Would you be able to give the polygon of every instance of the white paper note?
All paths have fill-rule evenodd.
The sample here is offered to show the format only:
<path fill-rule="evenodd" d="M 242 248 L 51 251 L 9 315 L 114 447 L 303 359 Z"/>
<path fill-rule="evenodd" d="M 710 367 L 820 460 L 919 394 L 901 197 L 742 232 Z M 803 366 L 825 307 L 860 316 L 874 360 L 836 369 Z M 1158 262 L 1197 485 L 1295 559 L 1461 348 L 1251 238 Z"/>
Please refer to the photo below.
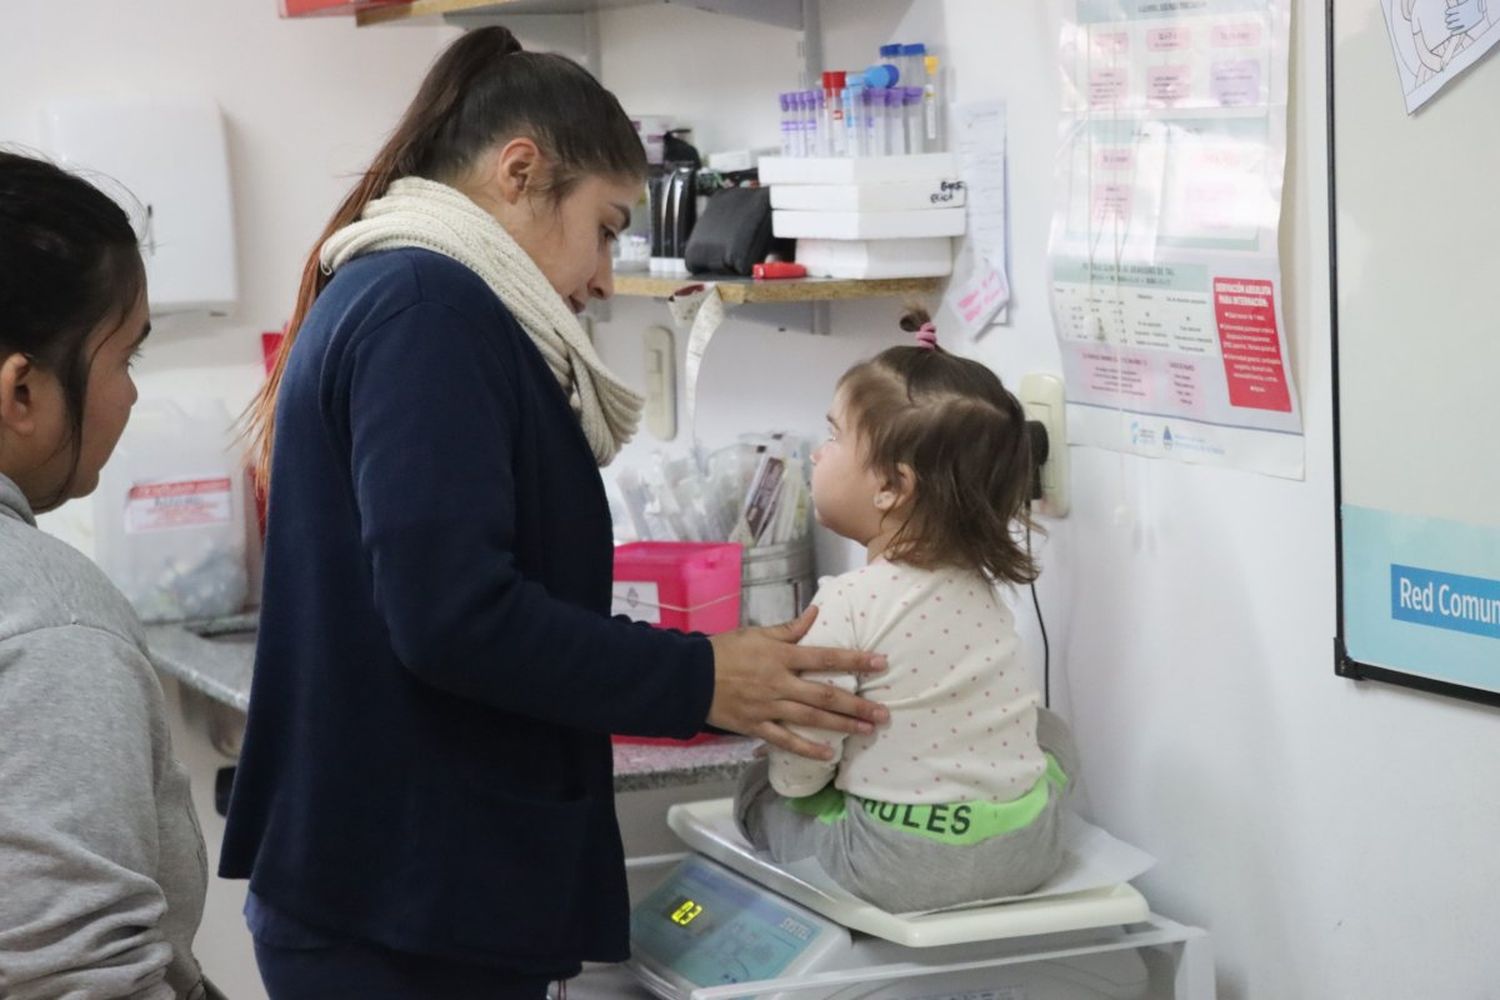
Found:
<path fill-rule="evenodd" d="M 954 275 L 947 288 L 944 305 L 956 320 L 959 334 L 966 339 L 978 338 L 994 321 L 1004 321 L 1006 317 L 1000 314 L 1006 309 L 1010 296 L 1010 289 L 1003 270 L 997 268 L 970 247 L 960 252 L 955 265 Z"/>
<path fill-rule="evenodd" d="M 685 376 L 686 381 L 685 394 L 687 432 L 690 441 L 695 437 L 696 388 L 704 356 L 715 333 L 728 315 L 716 285 L 690 286 L 694 291 L 673 295 L 669 301 L 669 308 L 678 327 L 691 326 L 686 349 Z"/>

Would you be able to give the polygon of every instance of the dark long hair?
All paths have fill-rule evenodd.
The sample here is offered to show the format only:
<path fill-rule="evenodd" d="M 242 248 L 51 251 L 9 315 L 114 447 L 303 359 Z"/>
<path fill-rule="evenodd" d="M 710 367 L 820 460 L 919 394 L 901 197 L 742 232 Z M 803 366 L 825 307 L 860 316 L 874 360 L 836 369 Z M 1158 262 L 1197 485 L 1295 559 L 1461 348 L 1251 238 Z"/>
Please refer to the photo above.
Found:
<path fill-rule="evenodd" d="M 143 292 L 145 277 L 136 234 L 124 209 L 92 184 L 46 161 L 0 150 L 0 359 L 18 351 L 59 380 L 67 407 L 73 466 L 56 495 L 37 505 L 44 510 L 66 498 L 74 480 L 82 442 L 82 426 L 91 359 L 85 348 L 89 335 L 107 321 L 123 319 Z"/>
<path fill-rule="evenodd" d="M 647 167 L 643 147 L 619 101 L 580 65 L 560 55 L 524 51 L 510 30 L 494 26 L 471 30 L 448 47 L 433 65 L 391 136 L 327 224 L 304 264 L 296 303 L 273 370 L 248 412 L 260 486 L 268 484 L 277 397 L 292 345 L 314 301 L 328 281 L 319 264 L 319 248 L 334 232 L 359 219 L 367 204 L 384 195 L 393 181 L 410 175 L 448 182 L 472 167 L 480 155 L 497 144 L 520 136 L 534 140 L 547 159 L 550 173 L 542 191 L 556 203 L 584 178 L 595 175 L 643 180 Z"/>
<path fill-rule="evenodd" d="M 889 560 L 925 566 L 953 565 L 982 572 L 997 581 L 1024 584 L 1037 578 L 1036 565 L 1013 531 L 1015 523 L 1035 529 L 1027 509 L 1031 483 L 1030 444 L 1023 407 L 987 366 L 934 347 L 897 346 L 851 368 L 840 381 L 848 410 L 872 468 L 889 480 L 896 481 L 901 464 L 911 467 L 915 479 L 907 516 L 886 550 Z M 914 332 L 927 316 L 919 313 L 904 318 L 902 326 Z"/>

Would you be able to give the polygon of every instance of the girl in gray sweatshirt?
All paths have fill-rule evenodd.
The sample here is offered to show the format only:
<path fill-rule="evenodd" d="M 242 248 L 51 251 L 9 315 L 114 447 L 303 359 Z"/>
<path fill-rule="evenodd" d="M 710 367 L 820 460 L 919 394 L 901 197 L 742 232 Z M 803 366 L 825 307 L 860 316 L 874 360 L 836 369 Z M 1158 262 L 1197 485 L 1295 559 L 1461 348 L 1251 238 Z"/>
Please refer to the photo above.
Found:
<path fill-rule="evenodd" d="M 132 226 L 123 210 L 93 186 L 45 162 L 0 151 L 0 996 L 7 1000 L 200 999 L 208 990 L 190 947 L 202 915 L 206 883 L 205 853 L 184 770 L 172 755 L 162 689 L 147 657 L 142 628 L 126 600 L 88 559 L 37 529 L 34 515 L 92 491 L 137 398 L 129 364 L 149 329 L 144 272 Z"/>

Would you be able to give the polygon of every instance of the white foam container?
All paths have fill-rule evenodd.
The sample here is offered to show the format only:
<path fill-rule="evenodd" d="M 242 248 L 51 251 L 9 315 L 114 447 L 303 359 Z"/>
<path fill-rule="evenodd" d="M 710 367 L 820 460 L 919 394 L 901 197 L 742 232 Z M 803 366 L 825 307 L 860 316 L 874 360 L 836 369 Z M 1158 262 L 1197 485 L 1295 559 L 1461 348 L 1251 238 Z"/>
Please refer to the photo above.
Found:
<path fill-rule="evenodd" d="M 903 239 L 926 237 L 949 237 L 963 235 L 966 225 L 966 211 L 962 207 L 905 211 L 869 212 L 847 211 L 803 211 L 775 210 L 772 214 L 773 234 L 779 238 L 843 239 L 848 240 Z"/>
<path fill-rule="evenodd" d="M 796 260 L 806 267 L 810 276 L 851 279 L 870 279 L 948 276 L 952 271 L 952 240 L 946 237 L 889 240 L 838 240 L 802 239 L 797 241 Z"/>
<path fill-rule="evenodd" d="M 957 159 L 953 153 L 929 153 L 901 156 L 859 157 L 763 157 L 759 162 L 760 181 L 764 184 L 819 184 L 880 183 L 916 180 L 933 181 L 957 177 L 959 173 Z"/>
<path fill-rule="evenodd" d="M 770 187 L 770 200 L 772 209 L 839 211 L 906 211 L 964 207 L 966 203 L 966 188 L 959 179 L 949 178 L 936 180 L 916 180 L 866 184 L 777 184 Z"/>

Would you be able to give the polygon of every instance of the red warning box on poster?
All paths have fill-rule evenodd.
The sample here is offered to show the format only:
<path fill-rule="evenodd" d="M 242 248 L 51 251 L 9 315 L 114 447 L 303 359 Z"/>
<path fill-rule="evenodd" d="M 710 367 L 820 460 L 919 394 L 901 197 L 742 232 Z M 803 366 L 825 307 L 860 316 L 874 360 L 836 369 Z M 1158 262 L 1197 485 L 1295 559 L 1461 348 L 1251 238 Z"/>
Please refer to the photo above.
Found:
<path fill-rule="evenodd" d="M 1214 282 L 1215 311 L 1231 406 L 1290 413 L 1291 399 L 1277 330 L 1273 283 L 1264 280 L 1216 278 Z"/>

